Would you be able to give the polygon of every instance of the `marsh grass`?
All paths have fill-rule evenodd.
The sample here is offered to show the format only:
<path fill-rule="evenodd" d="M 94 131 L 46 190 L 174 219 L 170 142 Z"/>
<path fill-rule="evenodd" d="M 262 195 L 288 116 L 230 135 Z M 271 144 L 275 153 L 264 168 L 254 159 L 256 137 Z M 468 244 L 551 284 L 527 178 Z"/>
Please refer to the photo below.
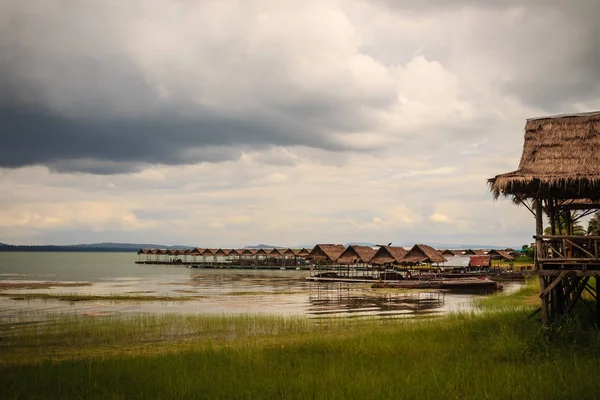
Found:
<path fill-rule="evenodd" d="M 373 398 L 414 399 L 440 398 L 461 399 L 513 399 L 594 398 L 600 387 L 594 373 L 600 353 L 600 336 L 596 328 L 577 316 L 569 320 L 550 338 L 541 334 L 539 322 L 526 318 L 529 313 L 526 303 L 534 290 L 534 283 L 500 300 L 484 300 L 482 313 L 458 313 L 439 318 L 423 320 L 350 319 L 316 320 L 300 317 L 260 316 L 254 315 L 220 316 L 145 315 L 125 318 L 113 317 L 91 318 L 58 316 L 51 322 L 27 323 L 18 317 L 1 325 L 0 350 L 4 356 L 0 368 L 0 398 L 168 398 L 257 399 L 307 398 L 314 399 L 369 399 Z"/>

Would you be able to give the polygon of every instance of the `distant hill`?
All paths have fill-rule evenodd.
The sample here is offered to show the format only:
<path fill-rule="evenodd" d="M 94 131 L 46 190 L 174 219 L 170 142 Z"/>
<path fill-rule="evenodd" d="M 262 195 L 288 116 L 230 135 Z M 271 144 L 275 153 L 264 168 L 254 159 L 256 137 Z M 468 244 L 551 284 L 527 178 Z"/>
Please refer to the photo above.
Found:
<path fill-rule="evenodd" d="M 253 245 L 245 246 L 245 248 L 250 249 L 263 249 L 282 248 L 286 248 L 286 247 L 271 245 L 263 244 L 259 244 L 257 245 Z"/>
<path fill-rule="evenodd" d="M 52 251 L 75 252 L 136 252 L 142 248 L 178 249 L 190 249 L 194 247 L 190 246 L 185 246 L 181 245 L 173 246 L 168 246 L 156 244 L 141 244 L 105 242 L 107 243 L 80 244 L 72 245 L 10 245 L 2 243 L 0 245 L 0 251 Z"/>
<path fill-rule="evenodd" d="M 191 249 L 194 247 L 190 246 L 179 245 L 173 246 L 169 246 L 158 244 L 146 244 L 124 243 L 102 242 L 103 243 L 83 244 L 79 244 L 70 246 L 68 247 L 85 248 L 104 248 L 109 249 L 113 248 L 124 249 L 129 248 L 136 251 L 142 248 L 149 248 L 172 249 Z"/>

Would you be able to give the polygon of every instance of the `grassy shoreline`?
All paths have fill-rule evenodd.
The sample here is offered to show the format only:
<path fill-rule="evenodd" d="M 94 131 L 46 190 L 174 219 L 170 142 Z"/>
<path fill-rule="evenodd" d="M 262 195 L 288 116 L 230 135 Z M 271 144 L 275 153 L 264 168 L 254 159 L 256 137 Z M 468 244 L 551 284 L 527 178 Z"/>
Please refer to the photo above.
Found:
<path fill-rule="evenodd" d="M 421 320 L 349 319 L 313 320 L 301 317 L 259 316 L 255 315 L 217 316 L 147 315 L 127 318 L 104 317 L 100 318 L 60 317 L 54 324 L 19 324 L 18 318 L 0 326 L 0 398 L 34 397 L 53 398 L 190 398 L 225 399 L 312 398 L 316 399 L 355 398 L 551 399 L 556 398 L 593 398 L 600 388 L 600 383 L 590 377 L 600 355 L 600 335 L 583 317 L 572 321 L 550 340 L 542 335 L 539 323 L 526 317 L 535 306 L 535 282 L 513 293 L 490 297 L 477 302 L 481 313 L 457 313 L 438 318 Z"/>

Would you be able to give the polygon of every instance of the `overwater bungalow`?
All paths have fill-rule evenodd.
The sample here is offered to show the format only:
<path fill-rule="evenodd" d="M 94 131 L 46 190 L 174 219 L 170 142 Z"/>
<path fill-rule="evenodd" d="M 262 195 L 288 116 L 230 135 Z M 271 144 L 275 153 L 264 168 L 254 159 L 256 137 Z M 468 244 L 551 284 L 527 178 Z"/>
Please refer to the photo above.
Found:
<path fill-rule="evenodd" d="M 381 246 L 375 253 L 370 261 L 373 266 L 380 267 L 392 267 L 400 265 L 402 260 L 407 253 L 407 250 L 402 247 L 396 246 Z"/>
<path fill-rule="evenodd" d="M 464 251 L 463 255 L 469 256 L 482 255 L 486 255 L 486 251 L 481 249 L 468 249 Z"/>
<path fill-rule="evenodd" d="M 375 254 L 376 250 L 371 247 L 367 246 L 357 245 L 350 245 L 340 254 L 337 260 L 339 264 L 347 265 L 360 264 L 364 265 L 368 265 Z"/>
<path fill-rule="evenodd" d="M 345 249 L 344 245 L 338 244 L 317 244 L 308 255 L 307 258 L 312 261 L 316 264 L 334 264 Z"/>
<path fill-rule="evenodd" d="M 287 248 L 283 254 L 283 255 L 287 257 L 292 258 L 298 257 L 299 253 L 300 253 L 300 249 L 297 249 Z"/>
<path fill-rule="evenodd" d="M 440 250 L 440 253 L 445 257 L 451 257 L 460 256 L 464 254 L 463 251 L 459 250 L 456 250 L 447 249 L 443 250 Z"/>
<path fill-rule="evenodd" d="M 225 257 L 231 254 L 233 250 L 234 249 L 225 248 L 221 248 L 219 249 L 218 250 L 216 254 L 215 252 L 215 255 L 221 257 Z"/>
<path fill-rule="evenodd" d="M 256 249 L 256 251 L 255 256 L 259 259 L 264 259 L 268 257 L 270 253 L 271 250 L 270 249 L 258 248 L 260 249 Z"/>
<path fill-rule="evenodd" d="M 412 266 L 419 265 L 426 265 L 439 264 L 447 261 L 447 259 L 437 250 L 430 246 L 423 244 L 415 244 L 407 253 L 403 258 L 401 263 L 404 265 L 408 265 Z"/>
<path fill-rule="evenodd" d="M 504 250 L 490 250 L 488 253 L 492 260 L 507 261 L 507 262 L 514 261 L 515 257 L 508 251 Z"/>
<path fill-rule="evenodd" d="M 298 256 L 301 257 L 307 258 L 309 256 L 310 252 L 311 251 L 305 248 L 303 248 L 298 252 Z"/>

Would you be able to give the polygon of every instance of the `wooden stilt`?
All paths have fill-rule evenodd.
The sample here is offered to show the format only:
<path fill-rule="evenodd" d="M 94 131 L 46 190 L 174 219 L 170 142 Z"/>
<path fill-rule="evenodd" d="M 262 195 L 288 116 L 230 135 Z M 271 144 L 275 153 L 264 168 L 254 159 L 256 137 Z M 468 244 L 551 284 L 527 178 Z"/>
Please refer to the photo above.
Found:
<path fill-rule="evenodd" d="M 596 302 L 596 323 L 599 328 L 600 326 L 600 296 L 598 296 L 598 277 L 596 277 L 596 296 L 595 294 Z"/>

